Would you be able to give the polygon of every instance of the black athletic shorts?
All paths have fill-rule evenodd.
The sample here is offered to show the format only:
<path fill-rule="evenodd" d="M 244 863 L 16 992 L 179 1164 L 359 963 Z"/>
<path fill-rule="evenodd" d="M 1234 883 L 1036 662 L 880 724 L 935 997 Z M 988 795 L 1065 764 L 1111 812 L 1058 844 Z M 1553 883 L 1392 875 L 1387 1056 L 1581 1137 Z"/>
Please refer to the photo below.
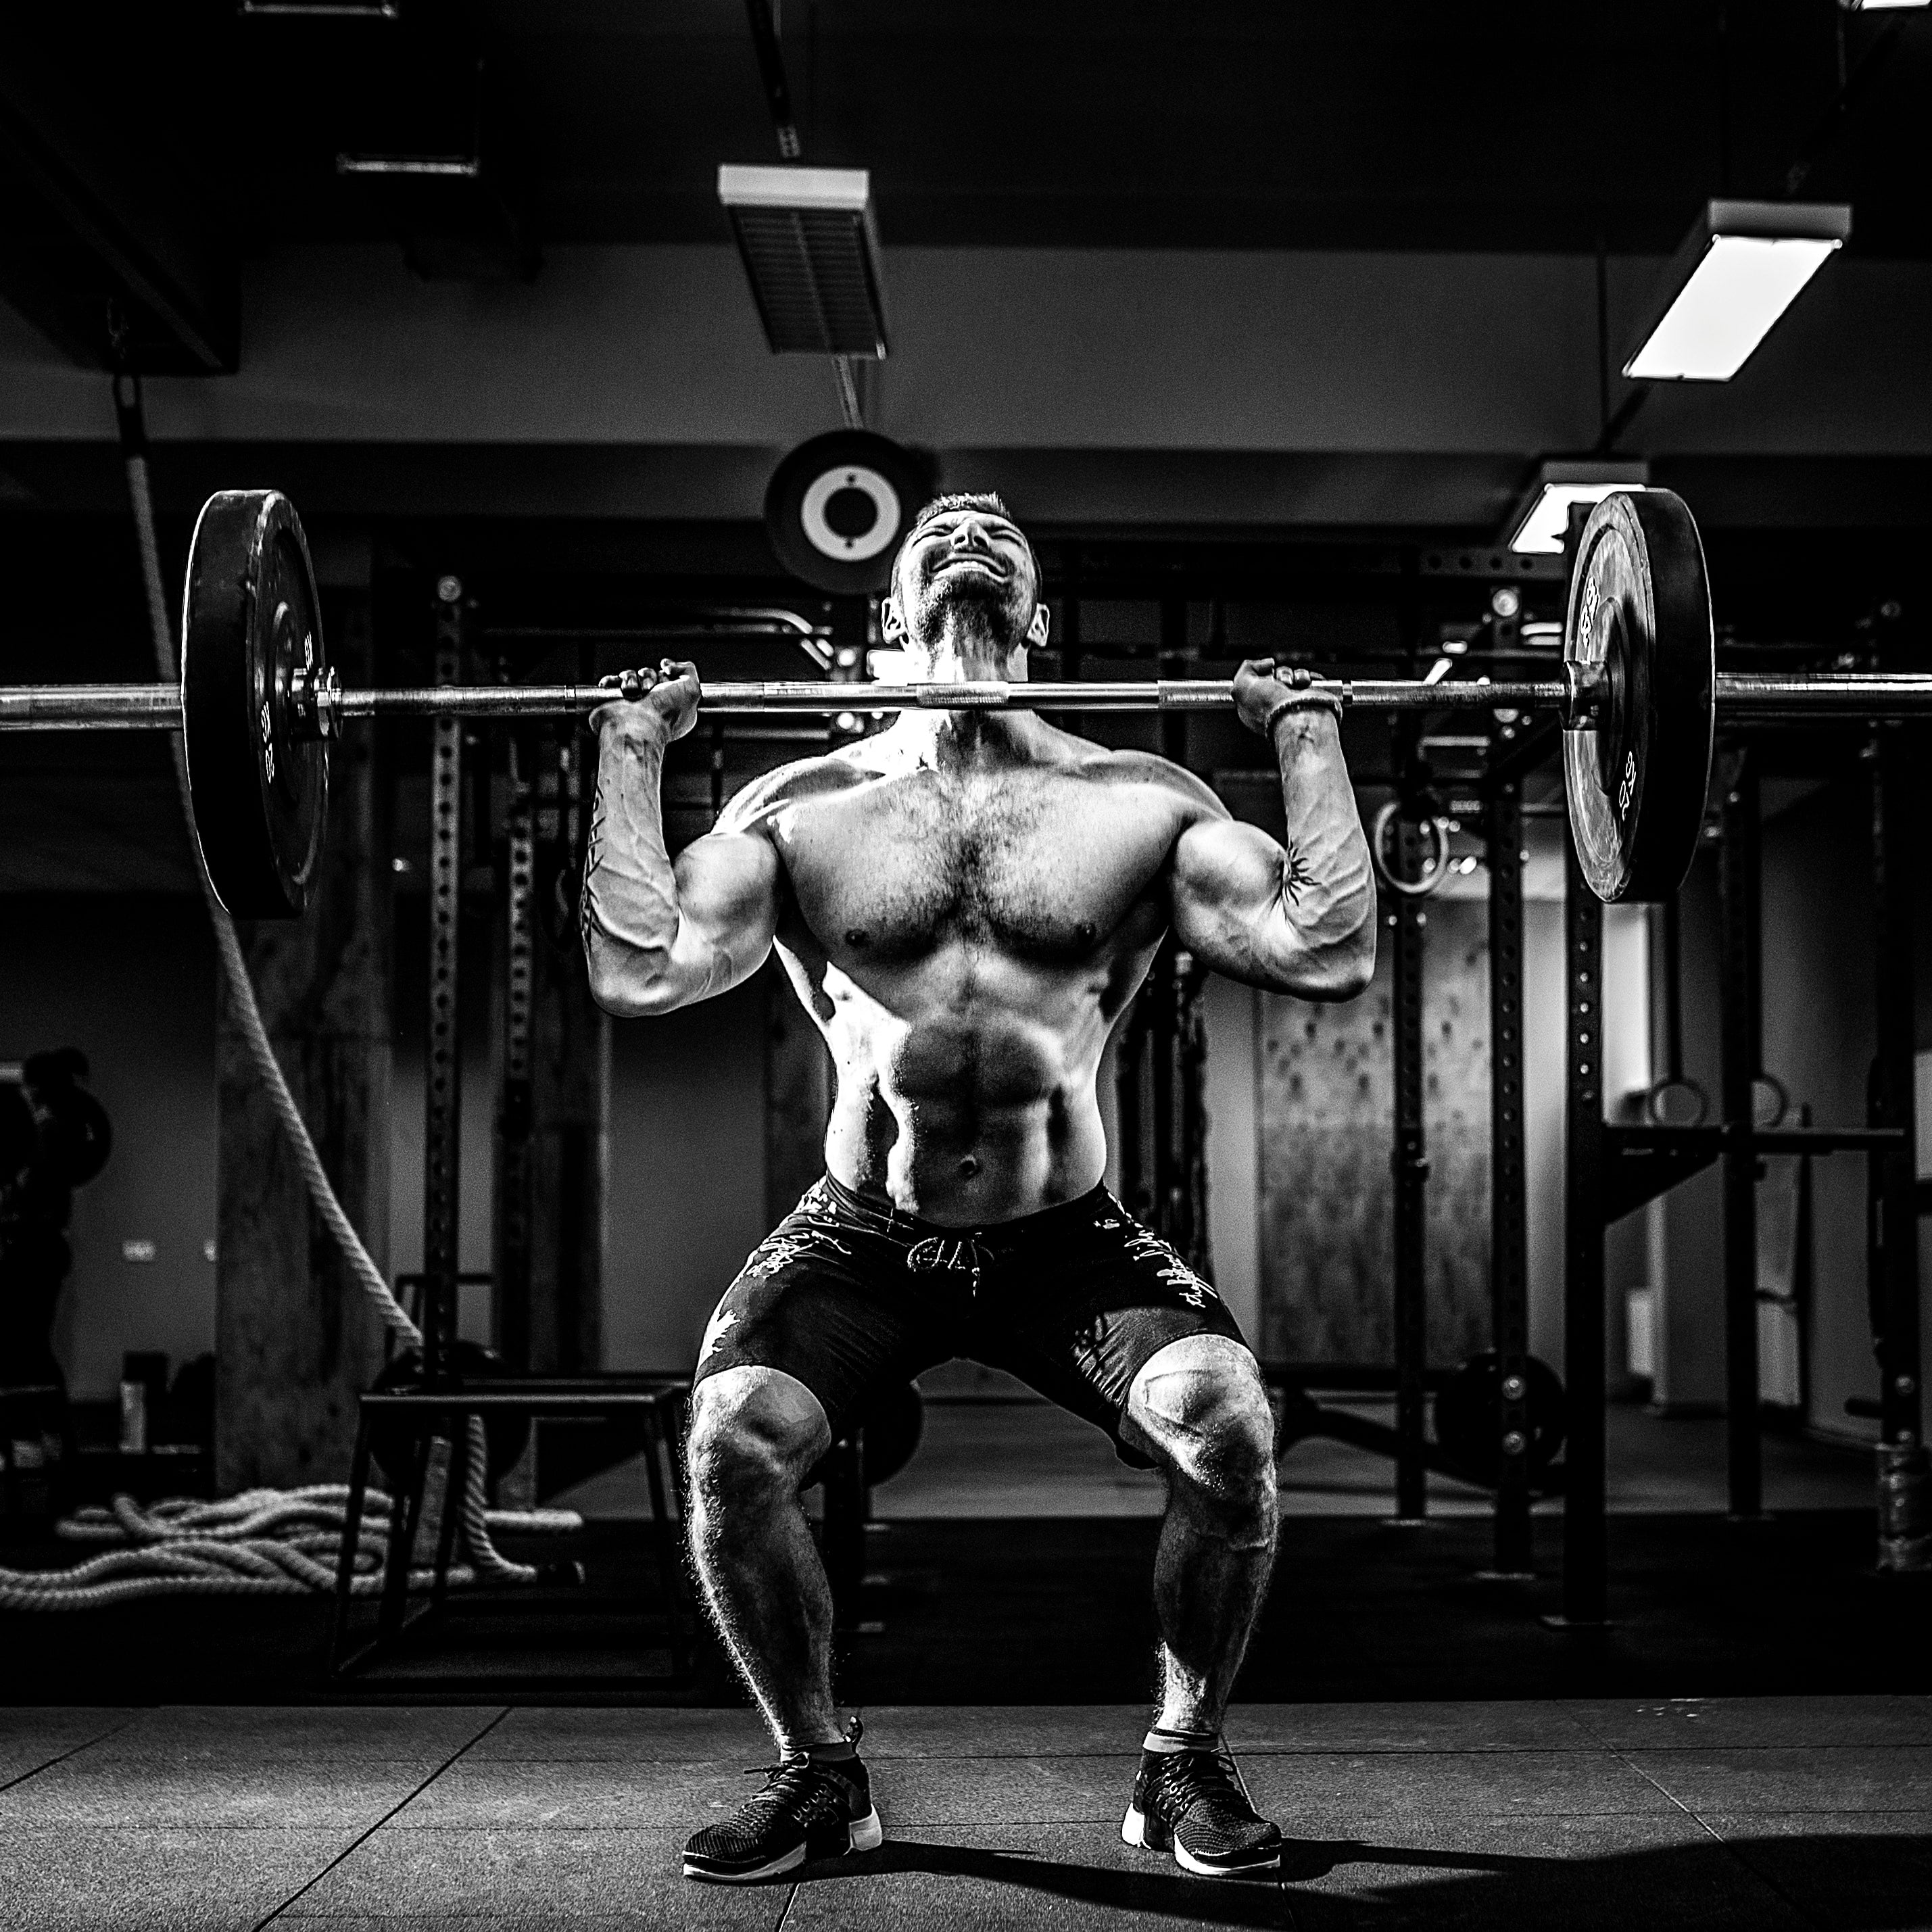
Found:
<path fill-rule="evenodd" d="M 829 1177 L 818 1181 L 751 1256 L 713 1313 L 700 1346 L 696 1379 L 746 1364 L 778 1369 L 805 1384 L 822 1404 L 836 1436 L 866 1408 L 871 1395 L 958 1356 L 1008 1372 L 1109 1434 L 1123 1462 L 1145 1468 L 1151 1459 L 1120 1441 L 1120 1420 L 1135 1375 L 1156 1352 L 1181 1336 L 1210 1333 L 1242 1341 L 1239 1328 L 1210 1286 L 1186 1266 L 1174 1249 L 1132 1218 L 1104 1187 L 1024 1218 L 974 1229 L 940 1226 L 867 1202 Z"/>

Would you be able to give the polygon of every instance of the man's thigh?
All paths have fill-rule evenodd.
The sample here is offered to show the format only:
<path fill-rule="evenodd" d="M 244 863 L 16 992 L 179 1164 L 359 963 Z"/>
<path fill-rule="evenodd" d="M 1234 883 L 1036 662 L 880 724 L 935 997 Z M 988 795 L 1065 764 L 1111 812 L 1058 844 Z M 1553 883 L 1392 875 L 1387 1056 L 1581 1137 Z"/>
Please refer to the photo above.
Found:
<path fill-rule="evenodd" d="M 754 1366 L 776 1370 L 801 1384 L 818 1400 L 835 1438 L 862 1414 L 875 1392 L 912 1378 L 949 1352 L 902 1288 L 903 1258 L 863 1230 L 844 1224 L 819 1201 L 814 1189 L 754 1252 L 715 1309 L 701 1340 L 694 1378 L 697 1389 L 725 1370 Z"/>

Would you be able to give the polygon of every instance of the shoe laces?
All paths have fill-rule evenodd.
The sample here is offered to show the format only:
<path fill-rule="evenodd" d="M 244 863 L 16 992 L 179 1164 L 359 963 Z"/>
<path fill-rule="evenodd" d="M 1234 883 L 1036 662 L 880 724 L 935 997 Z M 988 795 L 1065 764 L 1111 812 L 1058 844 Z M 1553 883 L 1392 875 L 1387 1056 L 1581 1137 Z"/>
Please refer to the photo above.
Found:
<path fill-rule="evenodd" d="M 843 1808 L 842 1780 L 835 1765 L 816 1763 L 806 1751 L 781 1758 L 775 1766 L 746 1768 L 746 1776 L 762 1776 L 764 1780 L 758 1792 L 745 1802 L 744 1809 L 755 1808 L 764 1816 L 775 1816 L 789 1810 L 802 1817 L 808 1817 L 829 1804 Z M 862 1732 L 862 1724 L 854 1720 L 849 1739 L 856 1746 Z"/>
<path fill-rule="evenodd" d="M 1175 1752 L 1160 1754 L 1162 1760 L 1155 1776 L 1183 1816 L 1196 1804 L 1208 1799 L 1235 1796 L 1252 1812 L 1252 1802 L 1234 1754 L 1223 1743 L 1211 1748 L 1192 1745 Z"/>

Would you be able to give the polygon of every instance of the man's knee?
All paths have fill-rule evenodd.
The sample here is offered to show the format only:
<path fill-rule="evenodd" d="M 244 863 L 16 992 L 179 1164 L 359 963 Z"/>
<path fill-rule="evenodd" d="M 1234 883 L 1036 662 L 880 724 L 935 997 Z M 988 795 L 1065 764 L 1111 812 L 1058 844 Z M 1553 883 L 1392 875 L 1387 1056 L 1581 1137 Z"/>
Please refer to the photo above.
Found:
<path fill-rule="evenodd" d="M 1231 1338 L 1196 1335 L 1171 1344 L 1149 1360 L 1134 1379 L 1128 1414 L 1172 1478 L 1186 1487 L 1190 1501 L 1222 1520 L 1226 1533 L 1240 1542 L 1267 1540 L 1273 1535 L 1276 1501 L 1274 1418 L 1258 1366 L 1249 1351 Z"/>
<path fill-rule="evenodd" d="M 686 1456 L 693 1491 L 706 1504 L 753 1503 L 794 1490 L 830 1442 L 830 1430 L 822 1406 L 806 1385 L 779 1370 L 741 1365 L 703 1379 L 694 1392 Z"/>

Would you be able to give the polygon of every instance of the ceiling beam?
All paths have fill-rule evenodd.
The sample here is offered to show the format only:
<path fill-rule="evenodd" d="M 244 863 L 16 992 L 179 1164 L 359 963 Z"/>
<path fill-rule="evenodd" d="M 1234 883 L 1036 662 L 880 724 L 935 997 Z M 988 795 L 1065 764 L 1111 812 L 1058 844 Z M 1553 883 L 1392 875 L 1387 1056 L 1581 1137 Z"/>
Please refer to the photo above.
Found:
<path fill-rule="evenodd" d="M 112 89 L 81 92 L 65 76 L 86 70 L 74 53 L 15 42 L 0 50 L 0 192 L 7 201 L 8 232 L 0 241 L 0 293 L 63 352 L 84 366 L 115 367 L 117 328 L 132 366 L 148 374 L 214 374 L 233 371 L 238 358 L 238 250 L 224 221 L 234 219 L 220 191 L 197 182 L 160 134 L 154 118 L 118 104 Z"/>

